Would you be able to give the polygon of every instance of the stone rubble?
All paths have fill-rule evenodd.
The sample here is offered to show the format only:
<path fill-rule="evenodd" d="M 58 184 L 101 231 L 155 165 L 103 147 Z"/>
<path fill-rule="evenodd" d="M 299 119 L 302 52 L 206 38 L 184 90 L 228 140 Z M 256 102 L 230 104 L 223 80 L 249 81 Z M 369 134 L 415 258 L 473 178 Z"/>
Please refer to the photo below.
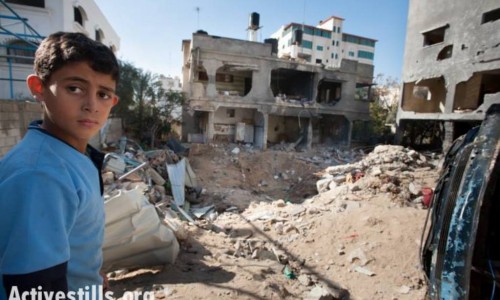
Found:
<path fill-rule="evenodd" d="M 342 165 L 330 166 L 318 175 L 321 177 L 316 184 L 318 193 L 324 193 L 328 191 L 334 191 L 338 190 L 340 195 L 346 193 L 345 187 L 351 192 L 370 193 L 386 193 L 403 205 L 409 204 L 422 194 L 422 186 L 414 182 L 412 174 L 416 169 L 425 170 L 432 170 L 438 168 L 440 163 L 438 157 L 427 158 L 426 156 L 415 151 L 402 146 L 388 145 L 379 145 L 361 160 L 356 162 Z"/>
<path fill-rule="evenodd" d="M 423 185 L 414 181 L 412 172 L 416 170 L 433 170 L 439 167 L 439 157 L 432 156 L 428 157 L 416 151 L 399 146 L 382 145 L 375 147 L 373 151 L 363 156 L 361 151 L 352 151 L 351 156 L 340 150 L 321 157 L 303 158 L 301 159 L 319 165 L 332 164 L 316 175 L 320 177 L 316 184 L 318 194 L 299 204 L 279 199 L 250 204 L 247 210 L 241 211 L 236 206 L 222 206 L 215 201 L 224 195 L 211 195 L 215 205 L 198 217 L 194 217 L 194 223 L 197 227 L 220 235 L 229 241 L 228 246 L 213 255 L 218 259 L 226 258 L 231 259 L 243 258 L 257 261 L 272 260 L 282 265 L 284 275 L 291 280 L 297 280 L 304 290 L 303 299 L 344 299 L 348 293 L 344 288 L 327 287 L 320 279 L 305 272 L 305 261 L 318 258 L 291 257 L 281 246 L 301 239 L 307 242 L 313 242 L 311 234 L 314 229 L 314 219 L 326 213 L 347 213 L 361 208 L 363 204 L 359 196 L 373 195 L 383 193 L 401 206 L 412 205 L 421 207 Z M 130 153 L 125 157 L 138 163 L 147 162 L 148 166 L 121 180 L 117 180 L 122 172 L 117 172 L 117 167 L 111 170 L 107 169 L 103 174 L 105 190 L 141 188 L 151 203 L 156 205 L 164 223 L 170 227 L 180 242 L 187 241 L 192 228 L 180 212 L 170 205 L 174 199 L 169 193 L 166 163 L 176 163 L 181 158 L 168 149 L 144 153 Z M 377 258 L 370 255 L 370 249 L 377 245 L 361 245 L 354 249 L 348 248 L 342 243 L 331 249 L 333 254 L 344 257 L 346 269 L 371 277 L 377 274 L 370 268 L 377 263 Z M 241 147 L 228 146 L 226 150 L 227 158 L 237 163 L 238 155 L 243 151 L 256 151 L 249 147 Z M 294 172 L 287 170 L 279 170 L 275 176 L 275 180 L 290 180 Z M 370 215 L 365 221 L 366 226 L 375 227 L 384 222 Z M 257 231 L 272 233 L 276 235 L 276 240 L 266 240 L 256 236 Z M 256 228 L 249 230 L 233 227 L 234 224 L 240 224 L 242 220 L 252 223 Z M 407 295 L 415 288 L 402 285 L 398 293 Z M 190 213 L 189 205 L 193 209 L 203 209 L 187 201 L 186 213 Z M 324 265 L 326 270 L 335 265 L 333 261 Z M 266 186 L 271 183 L 261 180 L 258 186 Z M 355 232 L 345 238 L 358 238 Z M 288 293 L 282 285 L 283 293 Z M 195 146 L 191 151 L 197 151 Z"/>

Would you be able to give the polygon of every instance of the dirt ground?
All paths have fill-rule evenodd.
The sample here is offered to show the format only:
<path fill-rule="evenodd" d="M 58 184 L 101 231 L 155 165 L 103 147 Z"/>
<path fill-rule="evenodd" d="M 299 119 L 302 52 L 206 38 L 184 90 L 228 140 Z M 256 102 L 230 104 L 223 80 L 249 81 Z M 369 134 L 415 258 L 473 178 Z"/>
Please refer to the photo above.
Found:
<path fill-rule="evenodd" d="M 237 145 L 193 145 L 188 158 L 204 190 L 199 200 L 201 206 L 214 204 L 217 212 L 200 221 L 197 226 L 184 223 L 189 238 L 180 241 L 181 250 L 175 264 L 134 270 L 123 270 L 109 273 L 111 290 L 118 298 L 126 291 L 154 291 L 157 299 L 424 299 L 426 292 L 425 280 L 419 266 L 419 246 L 427 210 L 417 201 L 401 200 L 399 193 L 383 192 L 379 189 L 367 189 L 333 188 L 318 194 L 316 183 L 327 167 L 340 164 L 338 153 L 327 147 L 322 147 L 306 152 L 272 150 L 260 151 L 240 146 L 237 155 L 231 152 Z M 402 182 L 412 182 L 421 186 L 434 187 L 438 174 L 438 168 L 423 166 L 391 171 L 394 176 L 402 176 Z M 331 296 L 321 298 L 322 292 Z M 354 162 L 352 157 L 343 162 Z"/>

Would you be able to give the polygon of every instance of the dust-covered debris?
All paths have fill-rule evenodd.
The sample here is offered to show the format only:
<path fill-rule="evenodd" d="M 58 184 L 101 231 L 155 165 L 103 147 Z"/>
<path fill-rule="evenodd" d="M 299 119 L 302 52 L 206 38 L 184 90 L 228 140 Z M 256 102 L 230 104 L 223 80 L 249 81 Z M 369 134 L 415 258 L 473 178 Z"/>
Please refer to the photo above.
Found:
<path fill-rule="evenodd" d="M 161 283 L 175 292 L 176 299 L 348 299 L 387 299 L 395 296 L 399 299 L 423 299 L 425 294 L 422 274 L 418 262 L 418 241 L 426 212 L 420 204 L 411 203 L 423 194 L 418 190 L 433 185 L 437 177 L 438 157 L 395 146 L 379 146 L 367 155 L 357 149 L 349 155 L 347 150 L 333 151 L 325 146 L 309 152 L 295 152 L 275 150 L 259 151 L 247 146 L 238 147 L 241 151 L 234 153 L 235 145 L 202 145 L 192 144 L 187 157 L 202 189 L 198 198 L 199 203 L 190 205 L 197 226 L 192 226 L 167 204 L 173 198 L 167 193 L 153 199 L 161 211 L 169 212 L 164 219 L 174 231 L 181 245 L 180 257 L 174 264 L 153 275 L 144 275 L 144 270 L 130 271 L 111 279 L 111 289 L 117 291 Z M 165 179 L 169 179 L 161 169 L 153 168 Z M 399 289 L 404 286 L 411 287 L 409 291 Z"/>
<path fill-rule="evenodd" d="M 321 178 L 316 184 L 318 193 L 323 193 L 327 191 L 337 189 L 341 186 L 347 186 L 351 192 L 376 194 L 379 193 L 385 193 L 393 200 L 402 205 L 409 205 L 414 200 L 422 194 L 422 185 L 414 180 L 414 172 L 434 171 L 439 167 L 440 157 L 433 155 L 429 158 L 415 151 L 401 146 L 387 145 L 380 145 L 362 159 L 354 163 L 332 166 L 326 168 L 318 174 Z M 414 201 L 413 204 L 419 204 Z"/>

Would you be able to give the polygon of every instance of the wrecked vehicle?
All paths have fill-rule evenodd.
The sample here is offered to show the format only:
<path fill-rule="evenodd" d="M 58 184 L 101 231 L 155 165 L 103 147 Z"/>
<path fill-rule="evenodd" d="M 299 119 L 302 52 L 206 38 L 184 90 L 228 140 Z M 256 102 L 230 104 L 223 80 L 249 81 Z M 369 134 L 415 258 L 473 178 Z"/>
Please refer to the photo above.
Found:
<path fill-rule="evenodd" d="M 498 183 L 500 168 L 499 162 L 500 140 L 500 104 L 495 104 L 489 109 L 481 126 L 472 129 L 466 134 L 455 140 L 446 155 L 440 179 L 437 184 L 428 217 L 430 225 L 421 254 L 421 262 L 428 280 L 430 299 L 500 299 L 499 281 L 500 267 L 500 241 L 498 237 L 500 226 L 500 189 Z"/>

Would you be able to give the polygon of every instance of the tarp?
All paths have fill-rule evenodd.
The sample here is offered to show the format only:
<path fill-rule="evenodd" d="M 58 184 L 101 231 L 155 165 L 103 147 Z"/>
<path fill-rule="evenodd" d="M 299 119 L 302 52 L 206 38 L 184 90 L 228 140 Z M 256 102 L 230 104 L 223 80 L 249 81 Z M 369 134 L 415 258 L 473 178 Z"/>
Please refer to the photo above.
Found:
<path fill-rule="evenodd" d="M 179 244 L 173 232 L 166 224 L 162 223 L 154 206 L 148 202 L 146 197 L 138 189 L 128 190 L 117 190 L 115 195 L 104 202 L 106 215 L 105 228 L 105 234 L 103 248 L 103 269 L 107 271 L 112 269 L 123 268 L 143 267 L 168 263 L 174 263 L 179 251 Z"/>
<path fill-rule="evenodd" d="M 180 161 L 175 164 L 167 164 L 167 169 L 168 175 L 171 185 L 172 194 L 175 202 L 178 206 L 183 206 L 185 199 L 185 179 L 186 163 L 186 159 L 182 158 Z"/>

